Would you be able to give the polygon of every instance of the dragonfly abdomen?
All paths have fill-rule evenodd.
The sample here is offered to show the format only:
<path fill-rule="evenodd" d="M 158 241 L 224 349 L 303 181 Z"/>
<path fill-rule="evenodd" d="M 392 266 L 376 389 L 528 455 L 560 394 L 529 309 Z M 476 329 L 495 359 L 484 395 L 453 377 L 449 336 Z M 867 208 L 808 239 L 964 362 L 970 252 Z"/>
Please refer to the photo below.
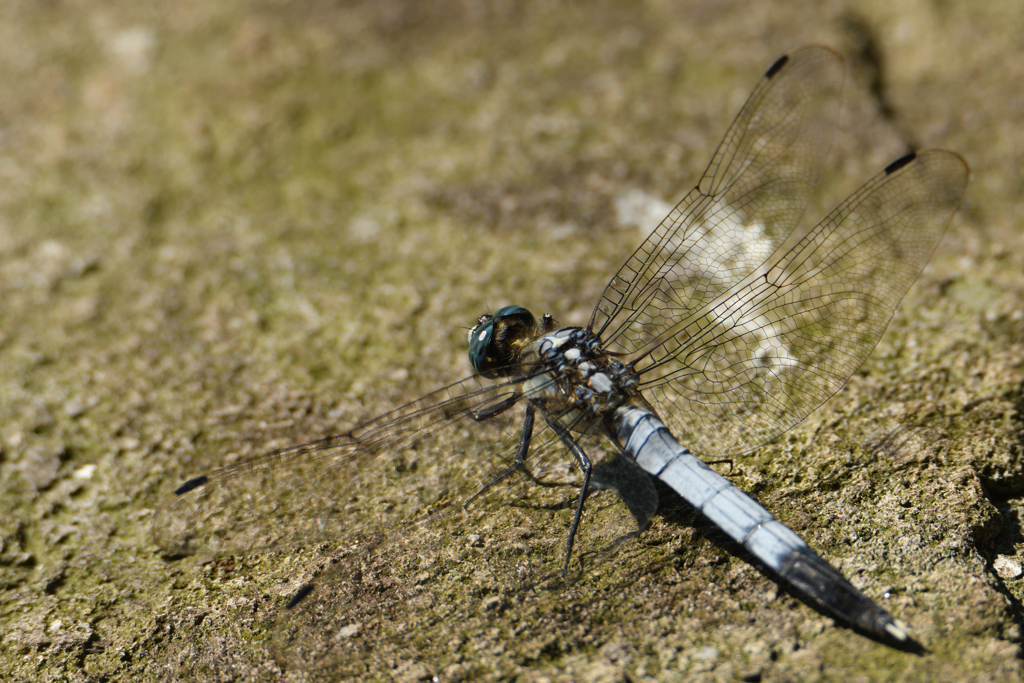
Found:
<path fill-rule="evenodd" d="M 708 466 L 678 442 L 661 420 L 651 412 L 631 406 L 622 406 L 615 413 L 616 433 L 625 453 L 636 461 L 644 471 L 662 480 L 710 520 L 804 596 L 836 618 L 888 642 L 898 644 L 912 643 L 903 625 L 856 588 L 837 570 L 811 549 L 807 543 L 747 494 Z"/>

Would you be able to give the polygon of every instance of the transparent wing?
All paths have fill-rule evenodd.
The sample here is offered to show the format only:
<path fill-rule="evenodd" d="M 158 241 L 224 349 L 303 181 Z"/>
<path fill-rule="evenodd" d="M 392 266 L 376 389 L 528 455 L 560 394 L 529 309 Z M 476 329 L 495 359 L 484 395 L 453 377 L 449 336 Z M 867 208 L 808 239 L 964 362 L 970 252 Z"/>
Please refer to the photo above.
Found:
<path fill-rule="evenodd" d="M 521 381 L 494 382 L 473 377 L 448 386 L 342 434 L 248 459 L 186 482 L 163 505 L 154 519 L 154 538 L 158 545 L 173 554 L 240 552 L 305 544 L 322 540 L 373 535 L 402 521 L 441 516 L 458 509 L 497 475 L 511 466 L 519 443 L 523 417 Z M 529 476 L 509 476 L 472 503 L 475 508 L 514 503 L 538 484 L 566 485 L 578 480 L 578 470 L 542 415 L 538 416 L 527 461 Z M 592 443 L 591 426 L 574 421 L 571 428 Z M 548 400 L 548 408 L 556 413 L 559 407 Z M 533 388 L 542 392 L 545 386 L 534 381 Z"/>
<path fill-rule="evenodd" d="M 844 66 L 841 57 L 825 47 L 807 47 L 781 58 L 767 71 L 728 130 L 698 186 L 682 200 L 612 278 L 594 312 L 589 326 L 610 350 L 631 354 L 648 342 L 647 330 L 665 330 L 681 312 L 694 310 L 721 296 L 769 258 L 790 235 L 806 208 L 828 150 L 840 106 Z"/>
<path fill-rule="evenodd" d="M 683 305 L 666 298 L 656 305 L 660 321 L 622 335 L 639 351 L 632 360 L 642 377 L 640 388 L 680 439 L 707 455 L 720 456 L 752 450 L 786 431 L 835 393 L 869 356 L 907 290 L 930 259 L 948 221 L 959 206 L 967 184 L 968 166 L 956 153 L 932 150 L 900 158 L 862 187 L 791 248 L 783 248 L 752 273 L 709 301 Z M 668 292 L 676 292 L 674 283 L 664 285 Z"/>

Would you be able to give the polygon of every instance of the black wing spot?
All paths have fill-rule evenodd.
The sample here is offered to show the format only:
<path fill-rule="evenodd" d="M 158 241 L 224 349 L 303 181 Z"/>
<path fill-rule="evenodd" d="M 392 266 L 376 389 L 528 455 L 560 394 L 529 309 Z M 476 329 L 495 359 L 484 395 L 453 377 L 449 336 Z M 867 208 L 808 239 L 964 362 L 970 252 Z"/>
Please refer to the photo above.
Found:
<path fill-rule="evenodd" d="M 776 75 L 789 60 L 789 55 L 782 55 L 766 72 L 765 77 L 769 79 Z"/>
<path fill-rule="evenodd" d="M 209 482 L 208 476 L 202 475 L 186 482 L 179 487 L 174 492 L 175 495 L 182 495 L 195 489 Z"/>
<path fill-rule="evenodd" d="M 302 601 L 307 596 L 314 591 L 315 587 L 313 584 L 306 584 L 301 586 L 295 594 L 289 601 L 285 607 L 285 609 L 291 610 Z"/>
<path fill-rule="evenodd" d="M 916 152 L 912 151 L 890 163 L 884 170 L 887 175 L 890 175 L 911 162 L 916 158 Z"/>

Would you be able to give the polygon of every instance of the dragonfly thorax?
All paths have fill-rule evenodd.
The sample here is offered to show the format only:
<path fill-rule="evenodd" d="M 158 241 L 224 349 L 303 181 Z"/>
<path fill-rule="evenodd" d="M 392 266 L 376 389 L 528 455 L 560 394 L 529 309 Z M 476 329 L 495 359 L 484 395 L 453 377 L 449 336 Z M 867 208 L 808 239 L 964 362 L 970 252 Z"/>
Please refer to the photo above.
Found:
<path fill-rule="evenodd" d="M 529 346 L 523 355 L 524 362 L 537 362 L 545 368 L 545 373 L 534 380 L 531 393 L 557 398 L 595 415 L 621 404 L 631 395 L 630 388 L 636 384 L 636 376 L 629 367 L 607 353 L 602 347 L 599 339 L 591 331 L 581 328 L 566 328 L 542 336 Z"/>
<path fill-rule="evenodd" d="M 518 377 L 526 379 L 526 392 L 534 399 L 552 399 L 572 404 L 577 408 L 596 413 L 618 404 L 626 398 L 628 389 L 636 383 L 636 376 L 628 367 L 604 351 L 597 336 L 588 330 L 574 326 L 554 331 L 555 322 L 549 314 L 537 320 L 530 311 L 520 306 L 506 306 L 493 313 L 482 315 L 468 334 L 470 362 L 477 373 L 489 379 Z"/>

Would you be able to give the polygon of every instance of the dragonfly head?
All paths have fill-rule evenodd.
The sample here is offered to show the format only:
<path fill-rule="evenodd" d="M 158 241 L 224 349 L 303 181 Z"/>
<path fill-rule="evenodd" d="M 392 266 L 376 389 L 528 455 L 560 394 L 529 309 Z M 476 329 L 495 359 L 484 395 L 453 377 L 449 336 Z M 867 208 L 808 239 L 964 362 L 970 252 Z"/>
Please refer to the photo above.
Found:
<path fill-rule="evenodd" d="M 486 314 L 480 317 L 477 325 L 470 330 L 468 335 L 470 364 L 477 373 L 489 379 L 493 379 L 510 374 L 513 370 L 517 356 L 523 347 L 536 338 L 539 332 L 537 320 L 529 310 L 520 306 L 506 306 L 491 314 Z"/>

